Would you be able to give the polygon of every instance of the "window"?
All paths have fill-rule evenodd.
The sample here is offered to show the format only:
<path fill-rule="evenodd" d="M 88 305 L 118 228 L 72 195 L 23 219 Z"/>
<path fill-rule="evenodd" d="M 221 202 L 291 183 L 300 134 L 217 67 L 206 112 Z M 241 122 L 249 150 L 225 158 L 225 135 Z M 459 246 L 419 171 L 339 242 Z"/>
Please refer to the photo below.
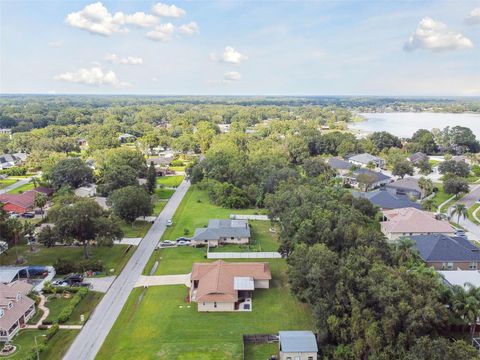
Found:
<path fill-rule="evenodd" d="M 469 269 L 473 270 L 477 269 L 477 264 L 474 260 L 473 262 L 470 262 L 469 267 Z"/>
<path fill-rule="evenodd" d="M 0 309 L 0 317 L 1 319 L 4 315 L 4 310 L 2 309 Z"/>
<path fill-rule="evenodd" d="M 309 355 L 308 360 L 314 360 L 312 356 L 310 356 Z"/>
<path fill-rule="evenodd" d="M 287 360 L 292 360 L 292 358 L 291 357 L 287 357 Z"/>
<path fill-rule="evenodd" d="M 295 360 L 301 360 L 300 357 L 301 356 L 295 356 Z"/>
<path fill-rule="evenodd" d="M 214 308 L 217 308 L 217 302 L 214 302 Z"/>
<path fill-rule="evenodd" d="M 8 309 L 12 309 L 13 306 L 12 302 L 9 302 L 8 305 Z"/>
<path fill-rule="evenodd" d="M 453 268 L 453 262 L 448 262 L 447 265 L 447 269 L 452 270 Z"/>

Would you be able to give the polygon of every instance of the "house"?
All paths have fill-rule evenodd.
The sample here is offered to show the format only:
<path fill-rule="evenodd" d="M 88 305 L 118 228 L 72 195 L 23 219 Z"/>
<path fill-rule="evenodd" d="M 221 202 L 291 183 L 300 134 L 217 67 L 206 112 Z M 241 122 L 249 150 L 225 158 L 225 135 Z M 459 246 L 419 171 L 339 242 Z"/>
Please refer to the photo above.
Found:
<path fill-rule="evenodd" d="M 27 323 L 29 319 L 33 317 L 35 313 L 35 301 L 26 296 L 31 290 L 33 286 L 23 281 L 16 281 L 8 284 L 0 284 L 0 341 L 3 342 L 11 341 L 21 328 Z"/>
<path fill-rule="evenodd" d="M 359 154 L 348 157 L 348 161 L 355 165 L 363 167 L 367 167 L 367 165 L 372 164 L 377 168 L 383 168 L 385 164 L 384 160 L 376 156 L 366 153 L 361 153 L 363 154 Z"/>
<path fill-rule="evenodd" d="M 126 133 L 119 135 L 118 137 L 118 141 L 122 143 L 132 142 L 135 141 L 136 137 L 133 135 Z"/>
<path fill-rule="evenodd" d="M 75 196 L 82 197 L 94 197 L 96 194 L 96 186 L 95 184 L 91 184 L 93 185 L 84 186 L 77 188 L 74 192 Z"/>
<path fill-rule="evenodd" d="M 52 190 L 44 187 L 38 187 L 36 188 L 25 192 L 20 194 L 0 194 L 0 203 L 3 203 L 3 209 L 8 212 L 13 212 L 17 214 L 23 214 L 30 211 L 34 209 L 35 205 L 35 198 L 37 193 L 41 193 L 49 197 L 53 192 Z"/>
<path fill-rule="evenodd" d="M 28 279 L 30 276 L 29 271 L 29 267 L 27 266 L 1 266 L 0 269 L 0 284 L 9 284 L 15 281 L 23 279 Z"/>
<path fill-rule="evenodd" d="M 425 153 L 421 152 L 416 152 L 407 158 L 407 160 L 414 164 L 417 164 L 426 160 L 428 161 L 429 158 L 428 157 Z"/>
<path fill-rule="evenodd" d="M 197 228 L 192 239 L 193 245 L 197 246 L 200 245 L 206 245 L 215 247 L 221 244 L 245 244 L 249 243 L 251 235 L 250 228 L 247 220 L 217 219 L 211 219 L 208 224 L 208 227 L 204 228 Z"/>
<path fill-rule="evenodd" d="M 12 131 L 11 129 L 7 128 L 0 128 L 0 135 L 6 135 L 10 137 L 11 137 Z"/>
<path fill-rule="evenodd" d="M 386 175 L 381 172 L 373 171 L 365 168 L 361 168 L 343 175 L 342 177 L 345 183 L 350 185 L 354 187 L 362 187 L 370 189 L 378 188 L 384 186 L 392 181 L 392 178 Z M 365 183 L 365 178 L 368 178 L 368 183 Z"/>
<path fill-rule="evenodd" d="M 310 331 L 279 331 L 279 346 L 280 360 L 317 360 L 318 347 L 315 335 Z"/>
<path fill-rule="evenodd" d="M 190 277 L 190 300 L 198 303 L 198 312 L 241 311 L 252 311 L 252 297 L 254 289 L 268 289 L 271 278 L 271 274 L 268 263 L 260 262 L 230 263 L 220 260 L 212 263 L 194 263 Z"/>
<path fill-rule="evenodd" d="M 410 207 L 411 208 L 406 208 L 387 210 L 383 211 L 383 221 L 380 222 L 381 226 L 381 230 L 388 240 L 393 241 L 405 236 L 422 235 L 437 234 L 454 235 L 455 231 L 448 221 L 444 220 L 437 220 L 433 213 Z"/>
<path fill-rule="evenodd" d="M 0 170 L 7 169 L 20 164 L 26 160 L 27 156 L 26 154 L 22 153 L 16 153 L 12 154 L 4 154 L 0 155 Z"/>
<path fill-rule="evenodd" d="M 480 248 L 471 243 L 468 239 L 456 236 L 449 236 L 442 234 L 431 234 L 429 235 L 418 235 L 409 237 L 415 242 L 415 246 L 420 255 L 427 265 L 433 267 L 437 270 L 475 270 L 480 269 Z"/>
<path fill-rule="evenodd" d="M 411 177 L 407 177 L 393 182 L 386 185 L 386 189 L 393 194 L 401 196 L 410 196 L 419 199 L 423 198 L 425 192 L 419 187 L 417 179 Z"/>
<path fill-rule="evenodd" d="M 453 270 L 449 271 L 437 271 L 443 277 L 445 285 L 452 286 L 459 286 L 463 287 L 467 289 L 471 286 L 478 288 L 480 288 L 480 271 L 476 270 L 465 270 L 467 271 L 459 270 Z"/>
<path fill-rule="evenodd" d="M 220 123 L 222 124 L 217 124 L 219 129 L 220 129 L 221 134 L 222 133 L 228 133 L 230 130 L 231 125 L 226 123 Z"/>
<path fill-rule="evenodd" d="M 341 175 L 344 175 L 350 172 L 350 171 L 356 166 L 351 163 L 340 158 L 336 157 L 332 157 L 327 160 L 327 164 L 332 168 L 338 173 Z"/>
<path fill-rule="evenodd" d="M 392 193 L 383 189 L 377 189 L 377 190 L 366 192 L 360 192 L 356 191 L 352 192 L 352 196 L 359 198 L 364 198 L 370 201 L 374 205 L 379 207 L 383 210 L 405 208 L 412 207 L 417 209 L 421 209 L 421 204 L 411 201 L 408 197 L 404 196 L 399 196 Z"/>

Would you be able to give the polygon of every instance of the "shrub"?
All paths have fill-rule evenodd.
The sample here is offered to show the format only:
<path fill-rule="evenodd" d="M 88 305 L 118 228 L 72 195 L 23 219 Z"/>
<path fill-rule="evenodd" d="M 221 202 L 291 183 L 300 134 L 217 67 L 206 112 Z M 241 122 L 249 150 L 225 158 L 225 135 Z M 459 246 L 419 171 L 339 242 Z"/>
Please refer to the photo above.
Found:
<path fill-rule="evenodd" d="M 178 160 L 173 160 L 170 165 L 175 167 L 184 166 L 184 162 L 182 160 L 176 159 Z"/>
<path fill-rule="evenodd" d="M 59 258 L 54 265 L 55 269 L 58 274 L 68 274 L 74 272 L 78 272 L 82 273 L 88 271 L 93 271 L 98 272 L 104 270 L 104 266 L 102 262 L 98 260 L 97 261 L 93 260 L 83 260 L 75 262 L 71 260 Z"/>
<path fill-rule="evenodd" d="M 58 322 L 60 323 L 64 323 L 69 320 L 69 319 L 75 308 L 86 295 L 88 293 L 88 289 L 86 288 L 78 288 L 76 295 L 71 299 L 69 303 L 61 312 L 58 317 Z"/>
<path fill-rule="evenodd" d="M 59 325 L 57 324 L 53 324 L 47 331 L 45 339 L 45 343 L 47 343 L 59 330 Z"/>
<path fill-rule="evenodd" d="M 3 170 L 0 172 L 9 176 L 22 176 L 26 175 L 27 171 L 28 170 L 24 167 L 16 167 L 16 166 Z"/>
<path fill-rule="evenodd" d="M 76 267 L 75 263 L 71 260 L 60 258 L 54 263 L 54 267 L 58 275 L 59 274 L 68 274 L 76 271 Z"/>
<path fill-rule="evenodd" d="M 52 325 L 53 323 L 53 321 L 51 320 L 43 320 L 42 323 L 42 325 Z"/>
<path fill-rule="evenodd" d="M 185 228 L 183 234 L 185 235 L 189 235 L 190 231 L 188 228 Z"/>
<path fill-rule="evenodd" d="M 40 330 L 44 330 L 48 329 L 48 326 L 45 324 L 40 324 L 42 325 L 38 325 L 37 328 Z"/>

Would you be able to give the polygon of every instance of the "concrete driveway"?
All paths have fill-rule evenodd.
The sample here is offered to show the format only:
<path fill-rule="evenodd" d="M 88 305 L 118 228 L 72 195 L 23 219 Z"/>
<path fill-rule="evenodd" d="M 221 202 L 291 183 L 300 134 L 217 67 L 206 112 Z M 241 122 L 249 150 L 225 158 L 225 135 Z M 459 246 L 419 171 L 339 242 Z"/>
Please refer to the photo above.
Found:
<path fill-rule="evenodd" d="M 470 192 L 460 199 L 457 203 L 460 203 L 466 205 L 467 209 L 474 205 L 476 201 L 480 199 L 480 184 L 477 185 L 470 185 Z"/>
<path fill-rule="evenodd" d="M 92 285 L 92 290 L 104 293 L 106 293 L 114 281 L 116 277 L 114 276 L 106 276 L 108 277 L 91 278 L 87 278 L 83 281 Z"/>
<path fill-rule="evenodd" d="M 189 182 L 184 180 L 170 199 L 144 238 L 140 243 L 136 250 L 120 274 L 112 284 L 70 347 L 63 360 L 93 360 L 111 329 L 122 309 L 160 239 L 166 229 L 167 220 L 172 218 L 183 198 L 190 186 Z"/>
<path fill-rule="evenodd" d="M 135 285 L 135 287 L 147 287 L 151 286 L 174 285 L 184 285 L 190 288 L 190 274 L 183 274 L 179 275 L 168 275 L 152 276 L 148 276 L 142 275 L 139 279 Z"/>

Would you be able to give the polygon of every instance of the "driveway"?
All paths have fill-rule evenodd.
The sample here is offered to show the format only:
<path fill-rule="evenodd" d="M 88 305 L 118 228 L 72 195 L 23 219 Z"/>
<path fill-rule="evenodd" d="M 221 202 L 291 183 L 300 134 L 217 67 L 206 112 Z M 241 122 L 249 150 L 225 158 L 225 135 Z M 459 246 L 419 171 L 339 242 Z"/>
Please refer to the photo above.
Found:
<path fill-rule="evenodd" d="M 104 341 L 120 313 L 129 296 L 165 230 L 167 220 L 172 218 L 179 205 L 190 186 L 189 182 L 184 180 L 170 199 L 144 238 L 140 243 L 136 250 L 118 277 L 114 281 L 73 343 L 64 357 L 63 360 L 94 360 Z"/>
<path fill-rule="evenodd" d="M 184 285 L 190 288 L 190 274 L 183 274 L 179 275 L 168 275 L 152 276 L 148 276 L 142 275 L 140 277 L 134 287 L 147 287 L 151 286 L 174 285 Z"/>
<path fill-rule="evenodd" d="M 83 281 L 92 285 L 92 290 L 104 293 L 106 293 L 114 281 L 116 277 L 114 276 L 106 276 L 108 277 L 91 278 L 87 278 Z"/>

